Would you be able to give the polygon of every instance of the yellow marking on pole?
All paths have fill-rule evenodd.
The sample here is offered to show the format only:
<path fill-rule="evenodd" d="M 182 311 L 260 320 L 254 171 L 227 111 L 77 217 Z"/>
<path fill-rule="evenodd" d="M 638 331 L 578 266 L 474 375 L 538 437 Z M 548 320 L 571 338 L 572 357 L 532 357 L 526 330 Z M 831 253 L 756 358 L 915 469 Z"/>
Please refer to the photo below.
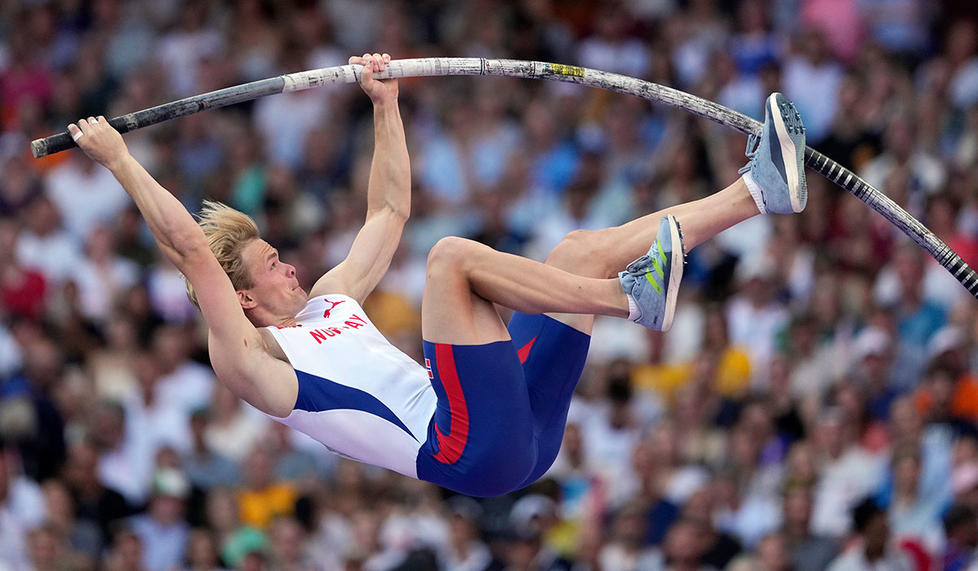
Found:
<path fill-rule="evenodd" d="M 585 73 L 585 69 L 580 67 L 562 64 L 549 64 L 548 67 L 551 72 L 558 75 L 563 75 L 579 77 L 584 77 Z"/>

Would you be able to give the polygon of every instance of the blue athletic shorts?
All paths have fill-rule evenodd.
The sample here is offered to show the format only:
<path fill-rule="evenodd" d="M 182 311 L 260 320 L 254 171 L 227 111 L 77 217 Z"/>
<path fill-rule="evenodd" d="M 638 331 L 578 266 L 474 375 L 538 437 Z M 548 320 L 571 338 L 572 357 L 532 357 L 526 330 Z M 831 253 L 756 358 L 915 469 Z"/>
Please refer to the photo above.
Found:
<path fill-rule="evenodd" d="M 455 345 L 424 342 L 425 365 L 429 368 L 439 404 L 428 428 L 428 438 L 419 451 L 417 462 L 417 477 L 461 493 L 476 496 L 496 496 L 522 488 L 538 479 L 552 464 L 559 450 L 570 400 L 584 365 L 590 337 L 546 316 L 516 313 L 508 326 L 513 340 L 480 345 Z"/>

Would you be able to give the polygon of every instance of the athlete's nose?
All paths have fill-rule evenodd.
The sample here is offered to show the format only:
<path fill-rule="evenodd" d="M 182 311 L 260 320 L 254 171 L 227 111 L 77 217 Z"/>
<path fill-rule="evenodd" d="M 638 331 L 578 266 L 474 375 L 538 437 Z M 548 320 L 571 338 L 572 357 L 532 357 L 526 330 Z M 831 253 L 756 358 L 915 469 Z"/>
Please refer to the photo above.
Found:
<path fill-rule="evenodd" d="M 296 270 L 294 266 L 290 264 L 286 264 L 286 269 L 288 278 L 289 277 L 295 277 L 296 273 Z"/>

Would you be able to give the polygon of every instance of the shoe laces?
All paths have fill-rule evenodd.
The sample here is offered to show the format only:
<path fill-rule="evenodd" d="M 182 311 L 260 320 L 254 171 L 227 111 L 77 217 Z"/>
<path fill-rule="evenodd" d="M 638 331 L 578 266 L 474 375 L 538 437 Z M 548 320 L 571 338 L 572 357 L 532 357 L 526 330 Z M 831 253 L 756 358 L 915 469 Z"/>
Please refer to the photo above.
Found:
<path fill-rule="evenodd" d="M 757 154 L 759 146 L 760 136 L 751 132 L 748 136 L 745 152 L 745 155 L 749 160 L 747 164 L 738 170 L 738 174 L 742 174 L 750 170 L 751 166 Z"/>
<path fill-rule="evenodd" d="M 637 276 L 644 275 L 647 266 L 651 266 L 652 260 L 649 255 L 644 255 L 627 265 L 625 271 L 630 274 Z M 653 249 L 656 248 L 657 241 L 653 243 Z"/>

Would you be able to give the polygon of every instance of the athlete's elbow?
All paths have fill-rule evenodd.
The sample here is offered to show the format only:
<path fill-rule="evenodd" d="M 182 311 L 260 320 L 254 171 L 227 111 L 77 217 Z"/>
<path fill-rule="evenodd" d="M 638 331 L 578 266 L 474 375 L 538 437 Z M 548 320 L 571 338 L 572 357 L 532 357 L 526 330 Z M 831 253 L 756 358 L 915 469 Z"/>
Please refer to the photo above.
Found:
<path fill-rule="evenodd" d="M 396 222 L 402 225 L 406 223 L 410 215 L 410 203 L 408 202 L 403 204 L 391 201 L 387 201 L 380 207 L 373 211 L 367 213 L 367 219 L 376 216 L 382 216 L 389 220 Z"/>
<path fill-rule="evenodd" d="M 393 202 L 392 207 L 394 214 L 402 220 L 406 222 L 410 216 L 411 206 L 410 193 L 405 196 L 403 196 L 398 200 Z"/>
<path fill-rule="evenodd" d="M 172 248 L 181 258 L 191 259 L 206 255 L 212 255 L 210 251 L 209 245 L 204 235 L 199 232 L 175 232 L 170 235 L 170 244 Z"/>
<path fill-rule="evenodd" d="M 388 211 L 390 215 L 402 221 L 406 221 L 409 217 L 410 213 L 410 200 L 403 197 L 392 197 L 385 202 L 385 210 Z"/>
<path fill-rule="evenodd" d="M 162 249 L 170 260 L 186 277 L 196 273 L 194 269 L 203 265 L 213 259 L 213 255 L 205 239 L 202 238 L 198 240 L 191 239 L 185 240 L 173 240 L 166 244 L 161 243 Z"/>
<path fill-rule="evenodd" d="M 410 216 L 410 206 L 408 205 L 403 206 L 403 207 L 393 210 L 393 215 L 397 221 L 403 225 L 407 222 Z"/>

